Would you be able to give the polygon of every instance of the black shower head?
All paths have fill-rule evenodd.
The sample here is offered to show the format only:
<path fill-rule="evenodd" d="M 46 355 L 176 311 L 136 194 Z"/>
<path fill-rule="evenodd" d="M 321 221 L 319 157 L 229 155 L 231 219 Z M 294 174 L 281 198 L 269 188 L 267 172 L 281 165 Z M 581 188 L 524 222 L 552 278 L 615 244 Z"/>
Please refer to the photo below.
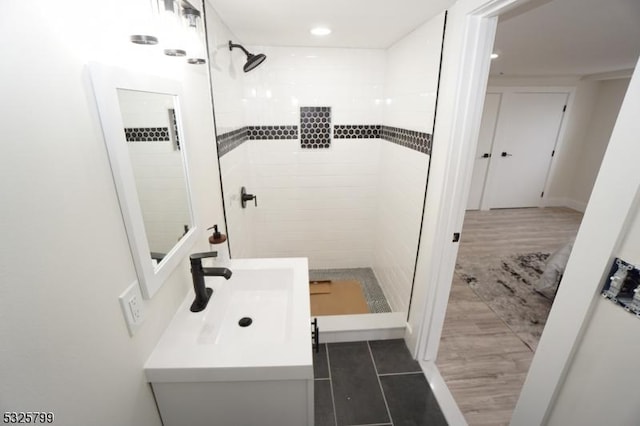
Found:
<path fill-rule="evenodd" d="M 244 72 L 248 72 L 260 65 L 266 58 L 266 55 L 262 54 L 252 55 L 254 54 L 249 54 L 247 60 L 247 61 L 243 67 Z"/>
<path fill-rule="evenodd" d="M 266 59 L 266 55 L 262 54 L 258 54 L 256 55 L 252 54 L 245 49 L 242 45 L 238 44 L 233 44 L 231 40 L 229 42 L 229 48 L 230 52 L 234 48 L 240 48 L 244 52 L 247 57 L 247 61 L 243 67 L 244 72 L 248 72 L 252 70 L 258 66 Z"/>

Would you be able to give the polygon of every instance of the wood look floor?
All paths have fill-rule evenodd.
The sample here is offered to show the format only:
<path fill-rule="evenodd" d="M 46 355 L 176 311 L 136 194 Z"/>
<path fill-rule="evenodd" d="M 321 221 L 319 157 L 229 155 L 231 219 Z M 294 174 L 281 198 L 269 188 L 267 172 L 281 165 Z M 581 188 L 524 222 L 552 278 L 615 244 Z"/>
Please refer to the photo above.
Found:
<path fill-rule="evenodd" d="M 532 359 L 533 353 L 460 278 L 456 273 L 452 285 L 437 362 L 439 370 L 470 426 L 499 425 L 508 425 Z M 565 208 L 502 209 L 487 211 L 468 211 L 465 217 L 458 258 L 542 251 L 552 252 L 576 235 L 582 218 L 581 213 Z"/>

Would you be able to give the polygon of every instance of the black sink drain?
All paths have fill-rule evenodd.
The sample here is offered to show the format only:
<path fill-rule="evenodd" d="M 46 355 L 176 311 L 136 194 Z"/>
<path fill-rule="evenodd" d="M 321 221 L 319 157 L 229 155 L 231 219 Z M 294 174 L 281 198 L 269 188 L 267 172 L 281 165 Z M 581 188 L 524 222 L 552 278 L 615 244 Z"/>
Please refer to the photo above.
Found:
<path fill-rule="evenodd" d="M 238 323 L 240 327 L 247 327 L 252 324 L 253 321 L 252 318 L 248 317 L 244 317 L 240 319 Z"/>

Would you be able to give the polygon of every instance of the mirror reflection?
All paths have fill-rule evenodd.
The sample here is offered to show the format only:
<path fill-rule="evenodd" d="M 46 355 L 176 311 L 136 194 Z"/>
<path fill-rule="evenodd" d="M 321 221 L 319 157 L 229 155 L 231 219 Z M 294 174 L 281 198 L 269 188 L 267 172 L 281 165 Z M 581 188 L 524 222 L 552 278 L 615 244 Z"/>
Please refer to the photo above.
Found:
<path fill-rule="evenodd" d="M 154 265 L 158 265 L 193 225 L 190 211 L 184 165 L 176 116 L 176 99 L 173 95 L 118 89 L 118 98 L 126 139 L 127 150 L 131 161 L 139 203 L 141 208 L 151 258 Z"/>

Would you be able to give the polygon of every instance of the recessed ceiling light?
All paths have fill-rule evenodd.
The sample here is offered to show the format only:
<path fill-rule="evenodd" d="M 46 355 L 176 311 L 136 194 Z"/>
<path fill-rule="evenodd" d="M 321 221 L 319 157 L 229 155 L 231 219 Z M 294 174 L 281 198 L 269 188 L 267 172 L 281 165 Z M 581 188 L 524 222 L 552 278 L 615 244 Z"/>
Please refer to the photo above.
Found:
<path fill-rule="evenodd" d="M 316 36 L 325 36 L 330 34 L 332 30 L 326 27 L 315 27 L 310 30 L 310 33 Z"/>
<path fill-rule="evenodd" d="M 491 59 L 495 59 L 499 57 L 499 54 L 497 53 L 492 53 L 490 57 Z"/>

